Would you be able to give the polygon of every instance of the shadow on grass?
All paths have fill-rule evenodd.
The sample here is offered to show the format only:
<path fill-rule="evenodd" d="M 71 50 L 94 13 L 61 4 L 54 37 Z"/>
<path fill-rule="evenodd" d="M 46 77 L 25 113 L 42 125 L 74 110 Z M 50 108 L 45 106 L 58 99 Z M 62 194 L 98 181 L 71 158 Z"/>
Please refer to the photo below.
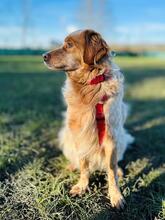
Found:
<path fill-rule="evenodd" d="M 62 117 L 61 114 L 61 110 L 65 108 L 62 103 L 61 94 L 61 89 L 64 79 L 64 74 L 55 74 L 49 73 L 45 74 L 37 73 L 33 74 L 29 73 L 16 74 L 16 73 L 9 74 L 5 73 L 6 74 L 1 73 L 0 76 L 0 133 L 3 134 L 11 134 L 12 138 L 9 142 L 12 146 L 11 148 L 5 144 L 3 146 L 4 138 L 2 135 L 2 142 L 0 142 L 1 148 L 1 156 L 3 163 L 1 163 L 0 174 L 0 182 L 11 176 L 9 175 L 15 173 L 24 166 L 33 161 L 37 157 L 54 157 L 59 155 L 59 152 L 52 146 L 45 142 L 43 133 L 47 131 L 54 133 L 54 137 L 55 139 L 57 127 L 60 122 Z M 20 143 L 26 139 L 26 144 Z M 54 132 L 50 131 L 54 128 Z"/>
<path fill-rule="evenodd" d="M 133 85 L 135 83 L 140 83 L 145 80 L 148 79 L 150 79 L 160 77 L 165 77 L 165 70 L 162 68 L 158 69 L 160 68 L 144 68 L 144 66 L 140 67 L 142 68 L 138 67 L 134 68 L 136 69 L 124 68 L 125 82 L 131 85 Z"/>
<path fill-rule="evenodd" d="M 26 150 L 26 155 L 22 155 L 21 150 L 14 161 L 9 163 L 7 160 L 6 164 L 5 162 L 3 167 L 1 167 L 0 172 L 0 181 L 5 181 L 7 178 L 10 179 L 10 175 L 14 175 L 17 171 L 22 169 L 22 168 L 28 164 L 33 162 L 35 159 L 40 158 L 44 158 L 45 164 L 46 166 L 46 161 L 47 161 L 52 158 L 58 157 L 60 154 L 59 150 L 53 145 L 42 143 L 39 145 L 39 149 L 30 149 Z"/>
<path fill-rule="evenodd" d="M 36 116 L 40 114 L 46 114 L 50 117 L 53 114 L 54 119 L 61 116 L 61 111 L 64 107 L 62 101 L 61 87 L 62 87 L 64 80 L 64 74 L 62 73 L 57 74 L 47 73 L 43 74 L 39 73 L 29 73 L 15 74 L 17 73 L 7 74 L 8 73 L 2 74 L 1 72 L 0 77 L 0 113 L 5 113 L 5 114 L 9 113 L 13 118 L 19 118 L 24 121 L 28 119 L 27 116 L 31 117 L 31 118 Z"/>
<path fill-rule="evenodd" d="M 162 174 L 156 178 L 146 187 L 142 187 L 136 192 L 132 192 L 131 195 L 125 198 L 127 203 L 127 204 L 124 208 L 124 209 L 119 211 L 114 209 L 107 209 L 101 212 L 92 218 L 92 219 L 97 220 L 110 220 L 108 219 L 115 220 L 146 220 L 163 219 L 162 201 L 165 196 L 165 189 L 164 191 L 165 183 L 165 174 Z M 161 195 L 157 196 L 157 194 L 158 193 Z"/>
<path fill-rule="evenodd" d="M 129 103 L 131 104 L 132 110 L 130 119 L 127 123 L 128 129 L 129 127 L 131 128 L 139 125 L 143 125 L 147 122 L 158 119 L 164 116 L 165 116 L 164 110 L 165 106 L 165 100 L 161 99 L 142 100 L 131 100 L 130 98 Z"/>
<path fill-rule="evenodd" d="M 127 124 L 128 129 L 129 129 L 135 138 L 135 143 L 127 151 L 124 158 L 123 165 L 125 165 L 130 161 L 134 161 L 138 159 L 139 158 L 140 159 L 144 157 L 148 157 L 148 158 L 152 163 L 153 168 L 155 168 L 165 161 L 165 151 L 164 147 L 165 139 L 164 132 L 165 134 L 165 120 L 164 116 L 165 102 L 164 100 L 158 100 L 141 101 L 137 100 L 133 100 L 132 103 L 133 112 L 131 117 Z"/>

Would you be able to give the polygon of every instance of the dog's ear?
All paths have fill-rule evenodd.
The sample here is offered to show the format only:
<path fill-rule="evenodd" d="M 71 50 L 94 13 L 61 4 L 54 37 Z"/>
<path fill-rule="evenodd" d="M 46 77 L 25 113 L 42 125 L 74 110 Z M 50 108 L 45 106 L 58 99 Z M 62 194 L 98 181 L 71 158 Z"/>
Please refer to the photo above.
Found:
<path fill-rule="evenodd" d="M 84 57 L 84 62 L 89 65 L 92 65 L 97 63 L 104 57 L 108 55 L 109 49 L 107 44 L 102 38 L 100 34 L 92 30 L 86 30 L 85 33 L 85 44 Z"/>

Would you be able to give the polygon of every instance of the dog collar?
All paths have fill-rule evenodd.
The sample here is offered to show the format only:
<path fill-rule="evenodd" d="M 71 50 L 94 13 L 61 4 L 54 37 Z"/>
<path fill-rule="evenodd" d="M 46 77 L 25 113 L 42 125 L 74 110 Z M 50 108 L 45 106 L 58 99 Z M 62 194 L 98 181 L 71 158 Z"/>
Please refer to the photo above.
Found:
<path fill-rule="evenodd" d="M 109 79 L 111 79 L 112 75 L 106 75 L 111 71 L 109 69 L 105 69 L 105 72 L 104 70 L 103 74 L 98 75 L 89 82 L 90 85 L 98 84 L 105 81 Z"/>

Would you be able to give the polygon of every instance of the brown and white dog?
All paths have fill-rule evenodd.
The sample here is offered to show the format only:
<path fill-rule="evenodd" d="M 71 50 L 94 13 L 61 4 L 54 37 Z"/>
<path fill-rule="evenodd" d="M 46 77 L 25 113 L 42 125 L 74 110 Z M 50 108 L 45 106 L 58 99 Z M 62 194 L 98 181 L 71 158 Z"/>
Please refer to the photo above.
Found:
<path fill-rule="evenodd" d="M 102 38 L 100 34 L 92 30 L 84 30 L 75 32 L 66 37 L 63 46 L 47 53 L 43 55 L 44 61 L 48 68 L 55 70 L 62 70 L 66 71 L 67 78 L 63 90 L 64 97 L 67 105 L 67 110 L 65 116 L 64 124 L 59 134 L 59 138 L 60 148 L 71 163 L 71 167 L 80 169 L 80 177 L 78 183 L 71 188 L 70 193 L 73 195 L 79 195 L 85 192 L 88 186 L 90 173 L 96 170 L 106 170 L 108 177 L 108 192 L 110 197 L 111 205 L 118 208 L 123 207 L 124 203 L 124 199 L 120 191 L 118 184 L 118 167 L 117 162 L 122 159 L 127 146 L 134 140 L 125 130 L 123 126 L 127 115 L 127 107 L 123 102 L 123 76 L 119 69 L 111 60 L 109 54 L 110 50 L 107 44 Z"/>

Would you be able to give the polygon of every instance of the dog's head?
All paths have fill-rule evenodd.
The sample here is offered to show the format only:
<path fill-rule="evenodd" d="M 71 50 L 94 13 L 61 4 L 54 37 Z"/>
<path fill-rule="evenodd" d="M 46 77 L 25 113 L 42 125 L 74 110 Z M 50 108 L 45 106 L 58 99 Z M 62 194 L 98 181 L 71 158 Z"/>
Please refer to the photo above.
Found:
<path fill-rule="evenodd" d="M 51 69 L 58 70 L 73 71 L 83 67 L 83 65 L 95 66 L 97 64 L 101 63 L 108 55 L 109 49 L 107 44 L 102 38 L 100 34 L 92 30 L 85 30 L 83 31 L 78 31 L 74 32 L 65 38 L 63 46 L 59 48 L 44 54 L 43 57 L 45 64 Z"/>

